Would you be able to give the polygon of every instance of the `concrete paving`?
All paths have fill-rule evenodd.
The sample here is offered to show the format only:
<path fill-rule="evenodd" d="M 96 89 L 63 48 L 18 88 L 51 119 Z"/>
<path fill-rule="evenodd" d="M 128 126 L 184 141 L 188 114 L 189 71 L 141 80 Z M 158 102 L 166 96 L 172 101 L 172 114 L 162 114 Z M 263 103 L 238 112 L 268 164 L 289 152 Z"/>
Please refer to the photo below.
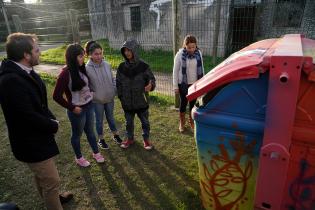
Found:
<path fill-rule="evenodd" d="M 36 66 L 35 65 L 34 70 L 37 72 L 43 73 L 47 73 L 51 75 L 56 76 L 60 73 L 60 71 L 63 66 L 63 65 L 46 64 L 41 64 Z"/>
<path fill-rule="evenodd" d="M 174 93 L 172 85 L 172 74 L 167 73 L 155 72 L 154 73 L 154 74 L 156 78 L 156 87 L 155 92 L 170 96 L 174 96 Z M 63 66 L 64 65 L 45 64 L 41 64 L 34 67 L 34 68 L 36 72 L 42 72 L 47 73 L 51 75 L 56 76 L 60 73 L 60 71 Z M 40 44 L 40 50 L 43 51 L 63 45 L 63 43 L 59 43 L 55 44 Z M 7 54 L 4 52 L 0 52 L 0 56 L 4 56 Z M 113 70 L 114 75 L 116 74 L 116 70 Z"/>
<path fill-rule="evenodd" d="M 40 51 L 44 51 L 50 49 L 58 47 L 63 45 L 65 43 L 57 43 L 53 44 L 39 44 Z M 0 56 L 6 56 L 6 52 L 5 51 L 1 51 L 0 54 Z"/>
<path fill-rule="evenodd" d="M 156 87 L 155 91 L 162 94 L 170 96 L 174 96 L 174 93 L 172 85 L 172 74 L 163 73 L 159 72 L 154 72 L 154 74 L 156 78 Z M 56 76 L 60 73 L 60 71 L 63 66 L 64 65 L 45 64 L 41 64 L 34 67 L 35 71 L 40 73 L 41 72 L 47 73 L 51 75 Z M 116 74 L 116 70 L 113 70 L 114 77 Z"/>

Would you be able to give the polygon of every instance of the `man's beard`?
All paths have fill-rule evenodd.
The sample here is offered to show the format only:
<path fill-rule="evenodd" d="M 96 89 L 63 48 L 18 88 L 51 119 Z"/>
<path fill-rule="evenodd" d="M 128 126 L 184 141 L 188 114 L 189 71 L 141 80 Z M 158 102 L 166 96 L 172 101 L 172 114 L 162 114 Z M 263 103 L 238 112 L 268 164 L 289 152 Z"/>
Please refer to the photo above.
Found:
<path fill-rule="evenodd" d="M 32 57 L 29 63 L 32 67 L 38 65 L 39 63 L 39 59 L 36 59 Z"/>

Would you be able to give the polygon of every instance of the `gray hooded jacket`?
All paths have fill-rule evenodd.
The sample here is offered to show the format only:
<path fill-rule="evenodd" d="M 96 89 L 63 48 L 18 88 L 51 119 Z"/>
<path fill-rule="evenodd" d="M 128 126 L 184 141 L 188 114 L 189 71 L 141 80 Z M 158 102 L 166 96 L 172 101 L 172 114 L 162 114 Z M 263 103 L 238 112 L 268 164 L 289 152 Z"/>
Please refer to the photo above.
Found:
<path fill-rule="evenodd" d="M 103 104 L 111 102 L 114 98 L 116 91 L 116 81 L 113 76 L 111 69 L 110 64 L 109 64 L 103 60 L 100 64 L 94 63 L 91 59 L 87 62 L 86 66 L 86 70 L 90 80 L 90 86 L 92 91 L 94 92 L 93 97 L 93 102 L 97 103 L 101 103 Z"/>
<path fill-rule="evenodd" d="M 137 111 L 149 108 L 148 98 L 148 94 L 145 90 L 145 86 L 147 86 L 150 81 L 152 86 L 151 91 L 153 91 L 155 87 L 155 78 L 149 67 L 150 66 L 140 59 L 137 51 L 139 46 L 135 40 L 129 40 L 124 43 L 121 49 L 121 52 L 126 61 L 120 64 L 117 70 L 116 80 L 117 92 L 119 98 L 121 102 L 122 106 L 125 111 Z M 128 61 L 124 54 L 124 48 L 128 48 L 133 52 L 134 58 L 133 62 Z"/>

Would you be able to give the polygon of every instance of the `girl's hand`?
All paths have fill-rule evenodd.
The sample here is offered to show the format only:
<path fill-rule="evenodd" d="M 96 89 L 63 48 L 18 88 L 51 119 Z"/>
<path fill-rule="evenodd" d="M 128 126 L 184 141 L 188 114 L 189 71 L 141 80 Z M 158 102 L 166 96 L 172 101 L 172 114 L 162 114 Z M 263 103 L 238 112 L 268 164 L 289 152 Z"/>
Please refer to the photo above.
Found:
<path fill-rule="evenodd" d="M 74 113 L 79 115 L 82 111 L 82 108 L 76 106 L 73 110 L 73 114 Z"/>
<path fill-rule="evenodd" d="M 176 89 L 174 90 L 175 94 L 179 94 L 179 89 Z"/>

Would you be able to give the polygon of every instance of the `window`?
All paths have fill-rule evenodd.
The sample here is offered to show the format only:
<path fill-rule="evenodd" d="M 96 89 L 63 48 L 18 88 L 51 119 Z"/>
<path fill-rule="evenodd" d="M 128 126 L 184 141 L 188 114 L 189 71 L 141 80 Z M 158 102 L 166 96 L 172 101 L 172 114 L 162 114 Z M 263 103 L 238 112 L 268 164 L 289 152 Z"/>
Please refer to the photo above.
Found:
<path fill-rule="evenodd" d="M 274 10 L 273 26 L 280 27 L 300 27 L 304 13 L 305 3 L 306 0 L 277 0 L 276 3 Z"/>
<path fill-rule="evenodd" d="M 138 5 L 129 5 L 124 7 L 124 26 L 125 30 L 130 31 L 141 31 L 141 15 L 140 6 Z"/>

